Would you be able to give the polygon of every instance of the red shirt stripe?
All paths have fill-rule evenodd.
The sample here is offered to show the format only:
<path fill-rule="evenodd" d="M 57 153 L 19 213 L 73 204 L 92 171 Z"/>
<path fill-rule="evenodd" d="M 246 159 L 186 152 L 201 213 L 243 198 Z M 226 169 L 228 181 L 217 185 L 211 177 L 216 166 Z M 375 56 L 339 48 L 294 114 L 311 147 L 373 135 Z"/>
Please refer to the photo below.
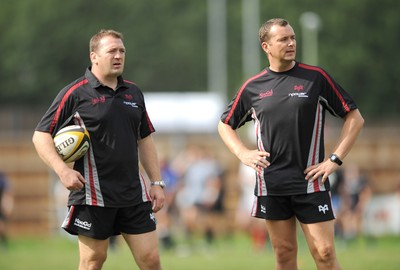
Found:
<path fill-rule="evenodd" d="M 263 70 L 262 72 L 248 79 L 242 86 L 238 92 L 237 96 L 231 109 L 229 113 L 224 122 L 226 124 L 228 123 L 234 112 L 239 100 L 240 100 L 240 97 L 248 83 L 252 82 L 251 81 L 260 77 L 267 73 L 267 70 Z"/>
<path fill-rule="evenodd" d="M 301 63 L 299 63 L 299 67 L 301 67 L 307 69 L 314 70 L 322 74 L 326 79 L 340 100 L 346 112 L 349 112 L 350 110 L 348 105 L 345 101 L 343 97 L 338 90 L 334 84 L 331 79 L 326 73 L 325 71 L 318 67 L 309 66 Z"/>
<path fill-rule="evenodd" d="M 63 97 L 58 107 L 55 115 L 50 126 L 50 133 L 52 133 L 61 113 L 62 110 L 66 102 L 66 101 L 72 93 L 74 91 L 79 87 L 89 82 L 87 81 L 89 80 L 85 79 L 73 85 L 66 93 Z"/>

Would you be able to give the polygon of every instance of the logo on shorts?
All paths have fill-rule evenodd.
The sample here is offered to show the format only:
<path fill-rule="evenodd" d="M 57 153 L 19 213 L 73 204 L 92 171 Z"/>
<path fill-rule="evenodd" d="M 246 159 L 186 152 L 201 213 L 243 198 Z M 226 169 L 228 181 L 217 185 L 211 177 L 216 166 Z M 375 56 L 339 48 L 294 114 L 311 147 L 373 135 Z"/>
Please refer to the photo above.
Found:
<path fill-rule="evenodd" d="M 318 206 L 319 212 L 323 212 L 325 214 L 326 211 L 329 211 L 328 205 L 327 204 L 323 205 L 324 206 L 320 205 Z"/>
<path fill-rule="evenodd" d="M 93 224 L 86 221 L 82 221 L 77 218 L 76 218 L 74 222 L 74 225 L 81 228 L 86 230 L 90 230 L 92 225 Z"/>
<path fill-rule="evenodd" d="M 153 220 L 154 223 L 157 224 L 157 221 L 155 217 L 154 213 L 150 213 L 150 219 Z"/>
<path fill-rule="evenodd" d="M 261 205 L 261 211 L 262 213 L 266 213 L 266 207 L 263 205 Z"/>

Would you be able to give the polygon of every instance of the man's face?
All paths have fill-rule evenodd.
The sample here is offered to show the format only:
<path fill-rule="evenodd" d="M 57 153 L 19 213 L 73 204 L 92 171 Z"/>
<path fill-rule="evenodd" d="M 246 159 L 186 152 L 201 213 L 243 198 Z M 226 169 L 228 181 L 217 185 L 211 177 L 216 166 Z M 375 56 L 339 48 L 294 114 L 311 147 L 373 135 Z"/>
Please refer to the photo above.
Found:
<path fill-rule="evenodd" d="M 93 68 L 104 77 L 117 77 L 122 74 L 124 69 L 125 53 L 125 48 L 122 40 L 111 36 L 106 36 L 101 39 L 97 50 L 91 53 L 91 59 Z"/>
<path fill-rule="evenodd" d="M 274 61 L 281 62 L 291 62 L 295 60 L 296 52 L 296 41 L 294 32 L 293 28 L 289 25 L 285 26 L 273 25 L 270 31 L 270 37 L 268 41 L 262 43 L 262 47 L 267 54 L 269 59 Z"/>

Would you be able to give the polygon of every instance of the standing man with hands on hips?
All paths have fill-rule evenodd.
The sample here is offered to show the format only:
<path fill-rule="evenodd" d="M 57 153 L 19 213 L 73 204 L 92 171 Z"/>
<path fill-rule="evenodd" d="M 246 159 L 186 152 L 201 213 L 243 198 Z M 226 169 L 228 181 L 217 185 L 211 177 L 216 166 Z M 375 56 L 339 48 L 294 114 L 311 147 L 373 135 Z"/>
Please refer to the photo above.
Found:
<path fill-rule="evenodd" d="M 37 126 L 33 136 L 33 142 L 40 157 L 56 172 L 62 183 L 70 192 L 68 203 L 69 212 L 62 226 L 69 233 L 78 236 L 80 258 L 79 269 L 101 269 L 106 259 L 110 236 L 121 234 L 128 245 L 136 262 L 140 269 L 161 270 L 154 213 L 160 210 L 164 203 L 164 193 L 156 149 L 151 134 L 155 131 L 146 110 L 143 94 L 136 84 L 122 78 L 125 59 L 125 50 L 122 34 L 113 30 L 101 30 L 90 39 L 90 55 L 91 65 L 82 77 L 71 83 L 61 90 Z M 68 124 L 80 125 L 88 130 L 91 139 L 89 151 L 85 156 L 74 163 L 73 169 L 63 162 L 56 152 L 53 141 L 53 137 L 59 129 Z M 139 171 L 139 160 L 151 181 L 149 189 Z"/>
<path fill-rule="evenodd" d="M 355 103 L 346 91 L 322 68 L 301 63 L 296 61 L 296 40 L 294 30 L 285 19 L 275 18 L 264 23 L 259 30 L 259 37 L 262 49 L 266 54 L 270 65 L 260 73 L 247 80 L 239 90 L 223 114 L 218 125 L 219 134 L 229 149 L 244 164 L 255 169 L 256 183 L 252 216 L 266 220 L 266 224 L 274 251 L 277 269 L 297 269 L 297 251 L 296 218 L 303 231 L 310 251 L 318 269 L 340 269 L 334 246 L 334 215 L 332 209 L 328 176 L 338 168 L 354 144 L 363 125 L 364 121 Z M 326 109 L 334 116 L 344 119 L 340 137 L 330 156 L 325 159 L 324 138 L 324 126 Z M 249 121 L 254 121 L 258 149 L 248 149 L 235 130 Z"/>

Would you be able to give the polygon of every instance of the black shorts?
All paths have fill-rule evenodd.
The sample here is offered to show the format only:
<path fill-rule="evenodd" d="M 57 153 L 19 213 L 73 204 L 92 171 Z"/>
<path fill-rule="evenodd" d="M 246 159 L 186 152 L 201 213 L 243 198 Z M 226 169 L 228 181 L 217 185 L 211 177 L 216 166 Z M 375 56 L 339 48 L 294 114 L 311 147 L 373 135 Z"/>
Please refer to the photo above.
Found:
<path fill-rule="evenodd" d="M 301 222 L 307 224 L 321 222 L 335 219 L 332 207 L 331 199 L 329 190 L 307 194 L 284 196 L 264 196 L 256 197 L 253 205 L 252 216 L 268 220 L 285 220 L 295 216 Z"/>
<path fill-rule="evenodd" d="M 156 230 L 156 219 L 154 214 L 152 211 L 150 202 L 146 202 L 135 206 L 120 208 L 102 207 L 83 205 L 76 205 L 70 206 L 67 216 L 61 226 L 69 233 L 75 235 L 82 235 L 96 239 L 104 240 L 114 235 L 118 235 L 122 233 L 133 234 L 140 234 Z"/>

